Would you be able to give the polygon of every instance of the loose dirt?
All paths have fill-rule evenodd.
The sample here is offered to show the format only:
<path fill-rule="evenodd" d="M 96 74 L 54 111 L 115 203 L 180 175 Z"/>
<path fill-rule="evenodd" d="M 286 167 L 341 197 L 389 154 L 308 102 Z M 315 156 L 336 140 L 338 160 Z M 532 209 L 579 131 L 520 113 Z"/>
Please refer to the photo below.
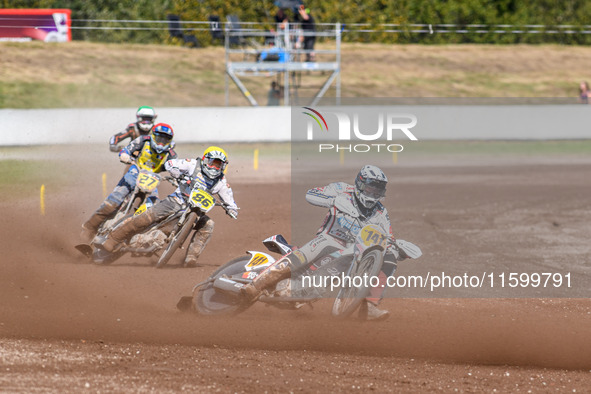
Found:
<path fill-rule="evenodd" d="M 102 200 L 101 173 L 107 171 L 110 189 L 121 174 L 122 168 L 104 147 L 89 150 L 87 158 L 106 165 L 77 166 L 76 151 L 66 147 L 48 148 L 51 157 L 64 157 L 74 174 L 71 185 L 55 190 L 47 183 L 46 216 L 40 216 L 38 195 L 0 202 L 1 223 L 0 306 L 0 392 L 179 392 L 347 391 L 442 392 L 586 392 L 591 386 L 591 303 L 588 299 L 440 298 L 386 298 L 382 305 L 393 314 L 386 322 L 334 321 L 327 316 L 325 305 L 293 312 L 258 306 L 239 316 L 212 319 L 176 311 L 176 301 L 221 264 L 249 250 L 262 250 L 261 239 L 279 232 L 290 238 L 290 198 L 289 169 L 280 160 L 261 162 L 259 172 L 253 172 L 246 157 L 236 159 L 228 176 L 241 209 L 237 222 L 219 212 L 212 215 L 216 223 L 214 236 L 201 258 L 201 266 L 189 269 L 180 268 L 180 254 L 164 269 L 156 270 L 148 258 L 123 258 L 109 266 L 95 266 L 75 251 L 80 225 Z M 447 264 L 467 269 L 473 262 L 496 252 L 509 265 L 517 261 L 539 261 L 574 269 L 588 263 L 590 227 L 588 169 L 591 161 L 580 158 L 545 167 L 545 158 L 532 158 L 527 162 L 507 162 L 488 167 L 471 161 L 438 162 L 437 157 L 424 161 L 401 160 L 386 171 L 394 184 L 386 202 L 397 233 L 421 246 L 425 254 L 419 261 L 400 263 L 400 274 L 413 273 L 413 266 Z M 319 224 L 325 212 L 311 206 Z"/>

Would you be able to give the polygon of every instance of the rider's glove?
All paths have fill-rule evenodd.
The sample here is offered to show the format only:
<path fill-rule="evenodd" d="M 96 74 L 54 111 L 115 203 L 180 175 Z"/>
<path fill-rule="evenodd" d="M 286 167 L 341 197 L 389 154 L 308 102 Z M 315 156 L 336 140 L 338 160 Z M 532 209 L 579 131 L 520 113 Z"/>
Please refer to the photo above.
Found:
<path fill-rule="evenodd" d="M 128 154 L 124 152 L 122 152 L 119 154 L 119 158 L 122 163 L 130 164 L 131 162 L 131 156 Z"/>
<path fill-rule="evenodd" d="M 226 211 L 227 214 L 233 219 L 237 219 L 238 213 L 238 211 L 234 209 L 228 208 Z"/>
<path fill-rule="evenodd" d="M 181 174 L 180 169 L 176 168 L 177 167 L 173 167 L 169 169 L 169 173 L 173 178 L 177 178 L 177 179 L 181 177 Z"/>
<path fill-rule="evenodd" d="M 192 178 L 190 176 L 186 175 L 181 175 L 179 178 L 179 183 L 185 184 L 187 185 L 191 185 Z"/>

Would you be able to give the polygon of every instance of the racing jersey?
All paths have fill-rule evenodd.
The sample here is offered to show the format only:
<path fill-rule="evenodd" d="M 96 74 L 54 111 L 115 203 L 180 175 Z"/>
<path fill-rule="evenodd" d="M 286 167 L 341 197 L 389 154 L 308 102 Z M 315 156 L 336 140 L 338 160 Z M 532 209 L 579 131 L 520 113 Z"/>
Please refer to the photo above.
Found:
<path fill-rule="evenodd" d="M 167 151 L 160 153 L 155 152 L 151 146 L 150 141 L 150 135 L 144 135 L 135 139 L 126 147 L 120 151 L 120 154 L 125 153 L 135 157 L 137 167 L 157 173 L 163 171 L 165 162 L 170 159 L 176 159 L 177 155 L 173 148 L 175 143 L 171 143 L 171 148 Z"/>
<path fill-rule="evenodd" d="M 138 128 L 136 123 L 130 123 L 125 129 L 125 130 L 112 136 L 109 141 L 110 149 L 111 151 L 116 152 L 120 151 L 118 144 L 129 137 L 131 141 L 142 135 L 148 135 L 151 130 L 145 131 Z"/>
<path fill-rule="evenodd" d="M 184 203 L 183 195 L 189 195 L 192 188 L 197 185 L 211 194 L 218 194 L 224 203 L 231 209 L 236 209 L 238 208 L 234 200 L 232 189 L 223 174 L 219 177 L 212 179 L 204 175 L 201 170 L 200 159 L 172 159 L 165 162 L 165 168 L 168 172 L 172 168 L 178 169 L 180 174 L 191 178 L 191 185 L 182 182 L 177 189 L 171 194 L 180 204 Z"/>
<path fill-rule="evenodd" d="M 365 217 L 358 208 L 354 195 L 355 187 L 343 182 L 336 182 L 323 187 L 314 188 L 309 190 L 306 194 L 306 201 L 313 205 L 324 207 L 328 207 L 329 211 L 324 220 L 317 234 L 323 233 L 331 236 L 345 243 L 350 243 L 363 227 L 369 224 L 377 225 L 386 235 L 393 239 L 393 234 L 389 217 L 386 209 L 379 201 L 370 212 L 369 216 Z M 335 199 L 340 196 L 360 215 L 357 219 L 352 216 L 335 207 Z"/>

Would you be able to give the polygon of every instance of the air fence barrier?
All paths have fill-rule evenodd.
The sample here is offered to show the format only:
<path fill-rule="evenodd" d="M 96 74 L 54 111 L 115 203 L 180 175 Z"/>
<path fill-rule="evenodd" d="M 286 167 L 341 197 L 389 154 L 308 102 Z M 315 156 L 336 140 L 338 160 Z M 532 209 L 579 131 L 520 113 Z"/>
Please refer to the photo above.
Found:
<path fill-rule="evenodd" d="M 417 122 L 412 131 L 419 140 L 528 140 L 585 139 L 591 138 L 591 130 L 588 125 L 591 118 L 591 106 L 579 105 L 470 105 L 466 106 L 452 105 L 409 105 L 391 107 L 393 111 L 416 116 Z M 115 109 L 0 109 L 0 123 L 4 131 L 0 140 L 0 146 L 20 146 L 27 145 L 105 143 L 111 135 L 124 129 L 125 125 L 134 121 L 136 108 L 119 108 Z M 174 128 L 176 143 L 227 142 L 289 142 L 291 138 L 291 107 L 201 107 L 197 108 L 156 108 L 159 121 L 171 124 Z M 321 107 L 329 122 L 333 121 L 330 112 Z"/>

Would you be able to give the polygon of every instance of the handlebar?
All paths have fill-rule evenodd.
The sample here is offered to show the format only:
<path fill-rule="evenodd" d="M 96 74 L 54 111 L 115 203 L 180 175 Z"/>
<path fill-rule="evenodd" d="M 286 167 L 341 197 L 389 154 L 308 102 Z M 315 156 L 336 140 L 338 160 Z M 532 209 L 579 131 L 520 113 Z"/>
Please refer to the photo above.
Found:
<path fill-rule="evenodd" d="M 177 179 L 170 176 L 167 176 L 162 179 L 166 181 L 167 181 L 173 185 L 173 186 L 177 187 L 179 186 L 178 181 Z"/>
<path fill-rule="evenodd" d="M 217 201 L 216 200 L 215 205 L 220 206 L 226 210 L 231 209 L 235 210 L 239 210 L 242 208 L 236 207 L 231 207 L 226 203 L 222 201 Z"/>

